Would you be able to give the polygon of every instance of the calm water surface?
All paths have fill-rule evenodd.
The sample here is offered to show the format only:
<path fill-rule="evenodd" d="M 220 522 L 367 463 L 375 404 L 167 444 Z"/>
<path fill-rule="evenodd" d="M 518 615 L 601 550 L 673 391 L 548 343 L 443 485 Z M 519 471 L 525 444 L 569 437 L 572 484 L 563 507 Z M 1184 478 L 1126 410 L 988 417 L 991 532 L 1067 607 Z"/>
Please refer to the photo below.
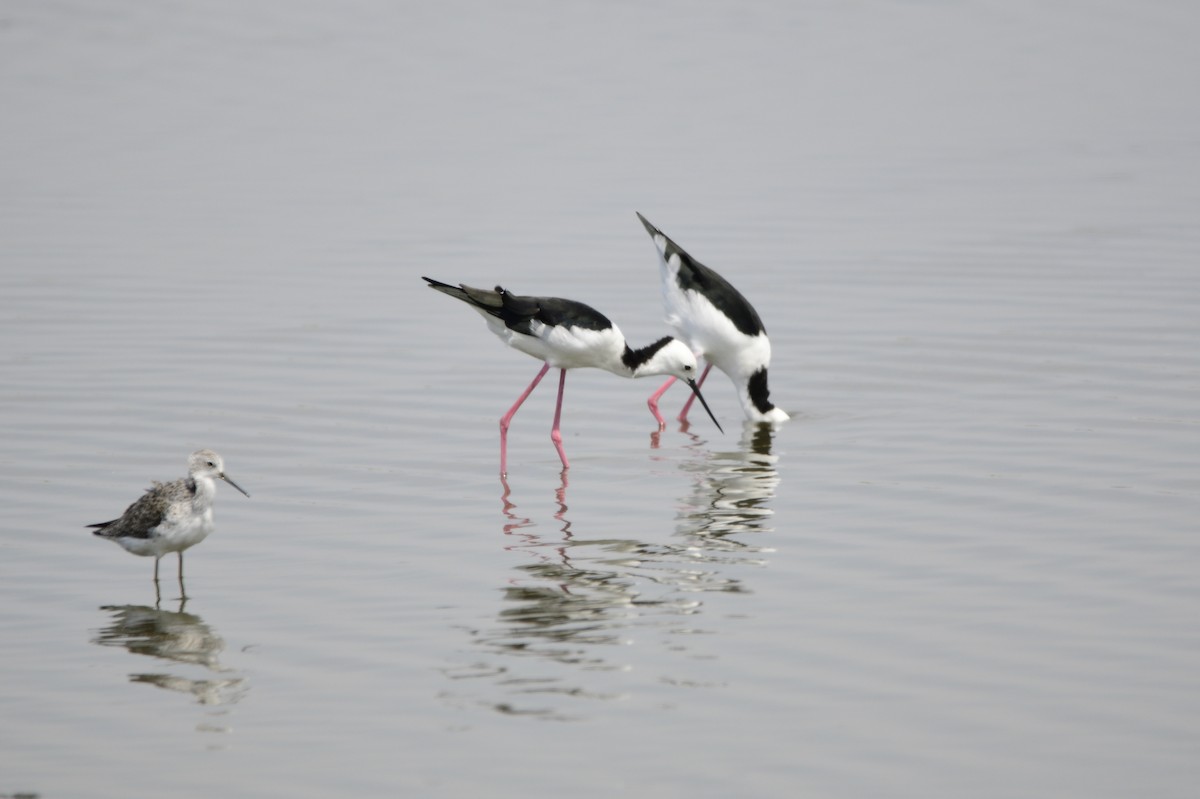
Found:
<path fill-rule="evenodd" d="M 0 11 L 0 431 L 0 796 L 535 796 L 1114 797 L 1190 797 L 1200 776 L 1200 363 L 1199 113 L 1194 98 L 1194 3 L 863 3 L 435 4 L 27 2 Z M 657 384 L 586 371 L 569 375 L 563 430 L 573 469 L 563 476 L 548 434 L 555 395 L 550 381 L 525 404 L 510 433 L 510 480 L 499 481 L 496 421 L 539 367 L 499 344 L 469 310 L 424 288 L 420 275 L 584 299 L 610 315 L 636 344 L 663 335 L 654 251 L 633 212 L 639 211 L 753 298 L 773 337 L 772 395 L 794 418 L 779 430 L 741 427 L 734 392 L 719 374 L 705 388 L 726 434 L 699 415 L 656 436 L 644 401 Z M 253 498 L 219 490 L 216 535 L 188 554 L 187 602 L 169 577 L 156 604 L 149 562 L 90 536 L 82 525 L 114 517 L 152 480 L 182 476 L 188 452 L 213 447 Z"/>

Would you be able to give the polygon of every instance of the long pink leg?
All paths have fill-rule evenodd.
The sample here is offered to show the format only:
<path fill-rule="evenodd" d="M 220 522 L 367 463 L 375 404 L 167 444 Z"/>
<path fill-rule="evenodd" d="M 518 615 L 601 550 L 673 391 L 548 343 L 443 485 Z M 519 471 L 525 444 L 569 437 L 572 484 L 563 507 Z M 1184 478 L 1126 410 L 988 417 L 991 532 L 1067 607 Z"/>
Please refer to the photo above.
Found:
<path fill-rule="evenodd" d="M 681 422 L 686 422 L 686 418 L 692 404 L 697 396 L 694 392 L 690 394 L 677 419 Z M 712 363 L 708 363 L 697 383 L 697 388 L 701 387 L 712 367 Z"/>
<path fill-rule="evenodd" d="M 501 444 L 501 476 L 507 476 L 506 462 L 507 432 L 512 418 L 519 408 L 550 369 L 548 362 L 542 368 L 537 375 L 504 416 L 499 420 Z"/>
<path fill-rule="evenodd" d="M 559 454 L 564 470 L 569 469 L 569 464 L 562 445 L 562 438 L 560 430 L 560 420 L 565 386 L 566 368 L 560 371 L 560 381 L 556 409 L 551 434 L 551 438 Z"/>
<path fill-rule="evenodd" d="M 650 410 L 658 422 L 660 430 L 665 428 L 665 421 L 660 413 L 658 409 L 658 401 L 662 396 L 673 384 L 677 379 L 672 375 L 661 387 L 648 398 L 647 403 Z"/>

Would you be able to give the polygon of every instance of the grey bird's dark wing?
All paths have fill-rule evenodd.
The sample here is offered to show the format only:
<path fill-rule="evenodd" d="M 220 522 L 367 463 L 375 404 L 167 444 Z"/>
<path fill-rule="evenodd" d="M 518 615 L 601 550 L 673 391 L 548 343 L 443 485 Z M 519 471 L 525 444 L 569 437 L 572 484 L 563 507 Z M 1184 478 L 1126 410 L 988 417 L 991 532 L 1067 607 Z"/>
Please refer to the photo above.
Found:
<path fill-rule="evenodd" d="M 184 479 L 165 484 L 157 483 L 126 509 L 120 518 L 102 523 L 85 525 L 93 530 L 95 535 L 113 538 L 125 537 L 138 538 L 151 538 L 153 529 L 162 522 L 170 505 L 170 497 L 175 493 L 188 490 Z"/>

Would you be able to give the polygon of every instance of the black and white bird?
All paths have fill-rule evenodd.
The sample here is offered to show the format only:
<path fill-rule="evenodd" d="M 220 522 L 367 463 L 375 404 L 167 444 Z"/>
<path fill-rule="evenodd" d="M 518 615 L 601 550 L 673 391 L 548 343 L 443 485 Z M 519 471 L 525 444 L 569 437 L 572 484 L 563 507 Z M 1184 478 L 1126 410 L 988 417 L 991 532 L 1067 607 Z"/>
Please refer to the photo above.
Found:
<path fill-rule="evenodd" d="M 639 217 L 658 249 L 666 320 L 677 335 L 706 365 L 696 387 L 702 385 L 713 365 L 726 373 L 735 386 L 746 419 L 753 422 L 779 423 L 789 419 L 789 415 L 769 401 L 768 376 L 771 349 L 765 328 L 756 310 L 743 295 L 718 273 L 696 260 L 639 213 Z M 673 376 L 648 399 L 647 404 L 662 428 L 665 423 L 658 409 L 658 401 L 674 381 Z M 677 419 L 685 423 L 691 403 L 690 397 Z"/>
<path fill-rule="evenodd" d="M 493 290 L 474 288 L 461 284 L 457 286 L 424 277 L 430 287 L 468 304 L 483 316 L 490 330 L 509 346 L 544 362 L 542 369 L 499 422 L 501 445 L 500 469 L 502 476 L 507 474 L 506 446 L 508 427 L 514 415 L 552 366 L 560 370 L 558 395 L 551 435 L 564 469 L 570 468 L 562 444 L 560 422 L 566 373 L 569 369 L 587 367 L 600 368 L 621 376 L 633 378 L 655 375 L 667 375 L 683 380 L 689 385 L 719 429 L 719 425 L 701 395 L 695 377 L 698 367 L 695 356 L 685 344 L 669 336 L 638 349 L 631 348 L 615 323 L 590 306 L 572 300 L 549 297 L 517 296 L 498 286 Z"/>
<path fill-rule="evenodd" d="M 214 478 L 225 481 L 249 498 L 248 493 L 225 474 L 222 458 L 213 450 L 203 449 L 190 454 L 188 465 L 188 477 L 161 484 L 158 480 L 117 519 L 87 526 L 94 529 L 94 534 L 113 541 L 134 555 L 155 557 L 154 582 L 158 584 L 159 560 L 170 552 L 178 552 L 178 574 L 181 590 L 183 585 L 183 551 L 204 540 L 214 530 L 212 509 L 216 487 Z"/>

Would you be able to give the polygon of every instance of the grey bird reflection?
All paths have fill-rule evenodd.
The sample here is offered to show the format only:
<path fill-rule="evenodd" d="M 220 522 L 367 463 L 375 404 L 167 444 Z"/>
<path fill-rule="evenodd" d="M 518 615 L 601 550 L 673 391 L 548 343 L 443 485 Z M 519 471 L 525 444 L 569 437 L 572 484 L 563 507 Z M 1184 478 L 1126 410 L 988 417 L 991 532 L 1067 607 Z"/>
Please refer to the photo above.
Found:
<path fill-rule="evenodd" d="M 103 606 L 99 609 L 110 615 L 108 623 L 97 631 L 91 642 L 102 646 L 123 647 L 132 654 L 148 656 L 162 662 L 163 668 L 129 674 L 129 680 L 189 695 L 202 705 L 227 705 L 239 701 L 247 690 L 246 680 L 221 665 L 219 657 L 225 646 L 223 639 L 197 615 L 183 611 L 184 600 L 176 612 L 142 605 Z M 186 668 L 198 668 L 206 672 L 223 676 L 187 675 Z"/>
<path fill-rule="evenodd" d="M 772 531 L 770 502 L 778 483 L 777 458 L 771 452 L 775 431 L 768 425 L 747 424 L 739 450 L 713 453 L 696 444 L 679 468 L 692 475 L 690 492 L 679 500 L 676 533 L 663 543 L 653 543 L 603 531 L 579 531 L 568 518 L 566 473 L 554 495 L 553 523 L 540 523 L 520 512 L 506 481 L 501 499 L 506 549 L 526 558 L 505 581 L 497 623 L 468 631 L 483 657 L 476 662 L 446 671 L 453 680 L 483 679 L 493 683 L 500 693 L 480 702 L 500 712 L 562 720 L 577 718 L 586 707 L 570 700 L 620 698 L 619 681 L 602 675 L 626 670 L 630 639 L 649 646 L 657 642 L 684 658 L 691 656 L 688 636 L 704 633 L 702 596 L 707 592 L 746 593 L 744 566 L 763 565 L 768 546 L 753 539 Z"/>

